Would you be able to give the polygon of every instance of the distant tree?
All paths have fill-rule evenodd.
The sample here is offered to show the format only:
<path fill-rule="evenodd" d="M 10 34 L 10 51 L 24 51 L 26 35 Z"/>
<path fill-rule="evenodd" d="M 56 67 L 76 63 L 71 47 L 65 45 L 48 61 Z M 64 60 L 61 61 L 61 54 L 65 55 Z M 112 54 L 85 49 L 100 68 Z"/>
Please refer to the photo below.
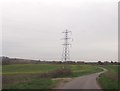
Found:
<path fill-rule="evenodd" d="M 102 65 L 103 63 L 100 61 L 98 61 L 98 64 Z"/>
<path fill-rule="evenodd" d="M 106 65 L 111 63 L 109 61 L 105 61 L 104 64 L 106 64 Z"/>
<path fill-rule="evenodd" d="M 111 61 L 111 65 L 112 64 L 115 62 Z"/>
<path fill-rule="evenodd" d="M 118 64 L 119 63 L 115 61 L 114 64 Z"/>
<path fill-rule="evenodd" d="M 10 64 L 10 59 L 7 57 L 2 57 L 2 65 L 5 65 Z"/>

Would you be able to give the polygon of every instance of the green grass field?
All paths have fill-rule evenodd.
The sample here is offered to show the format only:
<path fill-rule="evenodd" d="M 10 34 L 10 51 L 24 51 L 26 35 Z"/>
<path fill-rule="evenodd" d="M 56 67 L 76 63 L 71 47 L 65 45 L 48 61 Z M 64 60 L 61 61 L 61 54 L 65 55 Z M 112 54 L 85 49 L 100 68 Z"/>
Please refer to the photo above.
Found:
<path fill-rule="evenodd" d="M 58 69 L 62 68 L 64 66 L 61 64 L 17 64 L 15 65 L 4 65 L 2 68 L 2 74 L 6 75 L 13 74 L 31 74 L 44 73 L 52 71 Z M 78 76 L 88 74 L 97 72 L 101 71 L 103 71 L 96 66 L 90 65 L 66 65 L 72 70 L 74 74 L 71 76 Z"/>
<path fill-rule="evenodd" d="M 63 65 L 58 65 L 44 64 L 15 64 L 13 65 L 4 65 L 2 68 L 2 74 L 29 74 L 33 73 L 34 74 L 39 73 L 43 73 L 55 70 L 63 67 L 61 66 Z"/>
<path fill-rule="evenodd" d="M 59 69 L 63 67 L 63 64 L 16 64 L 12 65 L 3 65 L 2 69 L 3 75 L 8 77 L 8 78 L 10 81 L 9 76 L 13 76 L 15 75 L 15 78 L 12 78 L 11 81 L 13 81 L 16 77 L 17 79 L 16 83 L 9 82 L 13 84 L 3 84 L 3 88 L 10 89 L 41 89 L 45 87 L 46 88 L 53 88 L 53 87 L 57 82 L 58 81 L 54 81 L 50 78 L 46 80 L 47 79 L 39 78 L 29 78 L 28 76 L 27 80 L 23 77 L 24 78 L 19 78 L 22 76 L 18 76 L 18 78 L 16 75 L 20 75 L 25 74 L 23 75 L 33 74 L 35 75 L 48 72 L 53 71 L 57 69 Z M 76 77 L 89 74 L 99 72 L 103 70 L 97 67 L 99 66 L 91 65 L 67 65 L 72 71 L 73 73 L 71 75 L 67 76 L 62 76 L 65 77 Z"/>
<path fill-rule="evenodd" d="M 109 89 L 114 89 L 118 89 L 118 65 L 107 65 L 102 67 L 106 68 L 108 71 L 106 73 L 102 74 L 99 80 L 100 84 L 102 87 L 102 89 L 103 87 L 105 91 L 109 91 Z M 115 91 L 116 90 L 114 90 L 114 91 Z"/>

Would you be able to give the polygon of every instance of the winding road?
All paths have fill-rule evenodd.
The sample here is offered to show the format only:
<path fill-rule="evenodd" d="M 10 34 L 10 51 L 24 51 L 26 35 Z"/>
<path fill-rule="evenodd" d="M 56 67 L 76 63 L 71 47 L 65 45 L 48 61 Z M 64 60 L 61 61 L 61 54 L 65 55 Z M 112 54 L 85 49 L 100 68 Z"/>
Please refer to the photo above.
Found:
<path fill-rule="evenodd" d="M 101 72 L 88 75 L 84 76 L 78 77 L 67 83 L 62 86 L 59 86 L 58 89 L 101 89 L 101 88 L 98 84 L 96 80 L 99 76 L 101 74 L 107 71 L 105 68 L 99 67 L 104 70 Z"/>

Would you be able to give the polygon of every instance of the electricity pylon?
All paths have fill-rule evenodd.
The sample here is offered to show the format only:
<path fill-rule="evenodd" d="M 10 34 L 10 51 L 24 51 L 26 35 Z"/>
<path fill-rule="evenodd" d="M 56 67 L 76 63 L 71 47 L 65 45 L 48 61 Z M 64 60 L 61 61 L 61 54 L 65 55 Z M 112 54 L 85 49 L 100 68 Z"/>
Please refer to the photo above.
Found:
<path fill-rule="evenodd" d="M 64 39 L 63 37 L 64 43 L 63 45 L 62 43 L 63 47 L 62 60 L 63 62 L 70 61 L 70 55 L 69 51 L 70 53 L 69 49 L 71 44 L 69 43 L 69 39 L 72 39 L 69 37 L 69 33 L 71 33 L 71 31 L 68 31 L 67 29 L 63 32 L 61 32 L 65 34 L 65 35 Z"/>

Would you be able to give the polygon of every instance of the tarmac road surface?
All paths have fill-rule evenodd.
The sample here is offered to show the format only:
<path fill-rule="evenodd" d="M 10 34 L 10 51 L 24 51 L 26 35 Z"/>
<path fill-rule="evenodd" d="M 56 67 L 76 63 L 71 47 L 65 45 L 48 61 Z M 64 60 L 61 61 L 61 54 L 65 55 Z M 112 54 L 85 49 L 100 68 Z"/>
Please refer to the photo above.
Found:
<path fill-rule="evenodd" d="M 62 86 L 59 86 L 58 89 L 101 89 L 101 88 L 97 82 L 96 80 L 99 76 L 101 74 L 107 71 L 105 68 L 99 67 L 104 70 L 101 72 L 88 75 L 84 76 L 78 77 L 67 83 Z"/>

